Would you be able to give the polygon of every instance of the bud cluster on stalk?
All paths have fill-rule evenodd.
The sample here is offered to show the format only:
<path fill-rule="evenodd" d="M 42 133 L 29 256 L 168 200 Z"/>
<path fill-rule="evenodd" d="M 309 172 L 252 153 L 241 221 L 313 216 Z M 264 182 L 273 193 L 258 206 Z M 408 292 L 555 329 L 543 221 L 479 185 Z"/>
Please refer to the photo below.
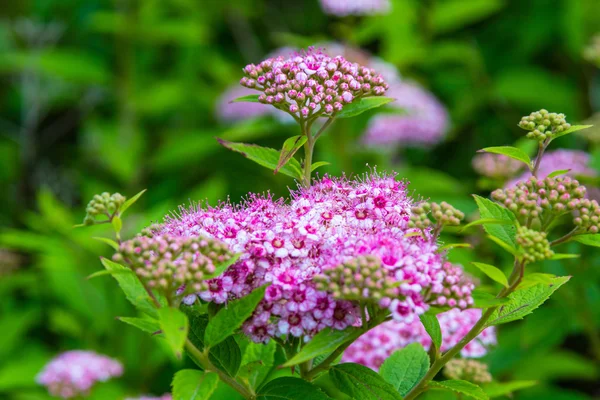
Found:
<path fill-rule="evenodd" d="M 206 279 L 210 279 L 215 272 L 217 266 L 230 261 L 234 256 L 225 243 L 215 239 L 200 237 L 192 237 L 184 238 L 167 235 L 160 235 L 151 238 L 140 236 L 121 244 L 118 253 L 113 257 L 114 261 L 126 263 L 147 286 L 170 294 L 185 285 L 184 294 L 206 290 L 208 286 Z M 178 293 L 183 293 L 180 289 Z"/>
<path fill-rule="evenodd" d="M 478 385 L 491 382 L 492 378 L 487 365 L 479 361 L 470 359 L 452 359 L 444 366 L 444 374 L 448 379 L 459 380 L 464 380 Z"/>
<path fill-rule="evenodd" d="M 84 219 L 84 225 L 88 226 L 93 225 L 96 221 L 96 217 L 103 215 L 107 216 L 110 219 L 121 207 L 126 202 L 126 197 L 118 193 L 111 194 L 105 191 L 104 193 L 95 195 L 86 207 L 86 215 Z"/>
<path fill-rule="evenodd" d="M 557 134 L 567 130 L 572 126 L 566 122 L 566 118 L 564 114 L 550 113 L 547 110 L 543 109 L 539 111 L 533 112 L 528 116 L 524 116 L 519 123 L 519 127 L 528 131 L 526 137 L 542 142 L 548 139 L 552 139 Z"/>
<path fill-rule="evenodd" d="M 453 225 L 458 226 L 465 217 L 464 213 L 449 204 L 445 202 L 438 203 L 432 202 L 423 202 L 411 208 L 411 215 L 409 225 L 412 228 L 417 228 L 423 230 L 433 226 L 438 226 L 440 227 Z"/>
<path fill-rule="evenodd" d="M 527 263 L 531 263 L 551 258 L 554 254 L 550 247 L 546 232 L 541 232 L 520 226 L 517 230 L 516 240 L 521 249 L 521 256 Z"/>

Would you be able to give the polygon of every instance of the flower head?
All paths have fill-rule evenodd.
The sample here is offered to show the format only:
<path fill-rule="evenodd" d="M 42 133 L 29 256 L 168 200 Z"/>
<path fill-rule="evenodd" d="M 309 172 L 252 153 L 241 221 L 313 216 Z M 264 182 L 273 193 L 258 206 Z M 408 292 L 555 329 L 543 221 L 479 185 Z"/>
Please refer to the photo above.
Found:
<path fill-rule="evenodd" d="M 88 204 L 86 208 L 86 215 L 84 219 L 84 225 L 93 225 L 97 217 L 101 215 L 104 215 L 110 218 L 114 214 L 116 213 L 125 202 L 126 198 L 118 193 L 111 194 L 105 191 L 104 193 L 95 195 L 91 201 Z"/>
<path fill-rule="evenodd" d="M 492 382 L 492 377 L 486 364 L 476 360 L 466 359 L 452 359 L 444 366 L 444 374 L 448 379 L 463 380 L 477 384 L 482 384 Z"/>
<path fill-rule="evenodd" d="M 92 387 L 97 382 L 102 382 L 114 377 L 122 375 L 123 371 L 123 367 L 118 361 L 91 351 L 86 351 L 77 350 L 64 352 L 49 362 L 39 374 L 36 379 L 39 384 L 46 386 L 51 395 L 67 399 L 85 395 L 87 395 Z"/>
<path fill-rule="evenodd" d="M 572 177 L 579 176 L 596 176 L 597 172 L 591 167 L 591 156 L 587 153 L 583 151 L 575 150 L 560 149 L 545 153 L 538 167 L 537 176 L 542 179 L 554 172 L 560 170 L 569 170 L 564 174 Z M 517 182 L 526 180 L 531 177 L 531 171 L 526 171 L 522 175 L 508 183 L 506 187 L 511 187 L 515 186 Z"/>
<path fill-rule="evenodd" d="M 552 139 L 556 135 L 565 131 L 572 126 L 566 122 L 565 114 L 549 113 L 547 110 L 543 109 L 539 111 L 533 112 L 528 116 L 524 116 L 518 125 L 523 129 L 529 131 L 526 136 L 527 137 L 542 142 L 548 139 Z"/>
<path fill-rule="evenodd" d="M 324 13 L 341 17 L 352 15 L 363 15 L 384 14 L 389 12 L 391 8 L 390 0 L 320 0 Z"/>

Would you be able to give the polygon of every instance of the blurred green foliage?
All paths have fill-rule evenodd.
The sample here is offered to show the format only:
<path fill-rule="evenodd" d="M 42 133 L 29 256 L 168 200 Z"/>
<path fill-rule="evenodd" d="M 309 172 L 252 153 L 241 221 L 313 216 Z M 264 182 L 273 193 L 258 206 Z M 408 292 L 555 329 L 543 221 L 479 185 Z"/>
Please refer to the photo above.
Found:
<path fill-rule="evenodd" d="M 316 160 L 330 161 L 320 172 L 359 174 L 377 165 L 378 170 L 397 170 L 419 195 L 435 201 L 446 200 L 469 214 L 476 208 L 469 194 L 478 191 L 470 160 L 479 147 L 512 144 L 524 134 L 516 127 L 520 117 L 540 108 L 566 113 L 570 122 L 577 123 L 600 110 L 600 73 L 580 57 L 591 35 L 600 30 L 600 2 L 596 0 L 395 0 L 388 16 L 337 19 L 324 15 L 316 0 L 289 2 L 270 0 L 71 0 L 51 1 L 31 0 L 3 3 L 0 21 L 0 140 L 0 247 L 17 258 L 18 269 L 6 274 L 0 265 L 0 399 L 46 399 L 46 393 L 33 380 L 45 362 L 59 351 L 78 348 L 93 349 L 120 359 L 125 365 L 125 377 L 99 386 L 92 398 L 118 399 L 128 395 L 167 392 L 174 372 L 189 362 L 175 361 L 164 343 L 116 320 L 114 316 L 133 316 L 134 311 L 109 277 L 85 278 L 100 268 L 97 254 L 111 255 L 108 245 L 89 239 L 109 232 L 104 226 L 75 231 L 70 227 L 82 221 L 86 202 L 97 192 L 118 192 L 130 196 L 146 187 L 148 191 L 131 211 L 123 234 L 130 235 L 186 202 L 206 199 L 211 205 L 228 196 L 235 202 L 250 191 L 285 195 L 290 178 L 259 167 L 220 146 L 214 137 L 280 148 L 285 138 L 299 133 L 270 116 L 226 125 L 215 117 L 218 95 L 241 78 L 240 68 L 281 46 L 304 46 L 333 39 L 361 47 L 397 66 L 403 75 L 417 80 L 437 95 L 449 109 L 453 125 L 447 141 L 433 148 L 377 152 L 363 149 L 358 140 L 372 112 L 352 121 L 338 120 L 317 148 Z M 517 394 L 518 399 L 591 399 L 600 397 L 600 254 L 570 243 L 569 252 L 583 252 L 581 259 L 550 261 L 536 266 L 536 271 L 575 276 L 554 299 L 522 323 L 499 327 L 499 345 L 486 358 L 496 379 L 538 380 L 540 385 Z M 482 280 L 482 289 L 491 284 L 469 262 L 477 258 L 471 249 L 454 249 L 450 257 Z M 580 135 L 561 138 L 560 146 L 590 150 L 600 167 L 599 139 L 589 143 Z M 489 244 L 478 251 L 477 259 L 508 268 L 498 249 Z M 225 388 L 219 388 L 220 399 L 236 398 Z M 430 392 L 425 398 L 445 398 L 441 392 Z"/>

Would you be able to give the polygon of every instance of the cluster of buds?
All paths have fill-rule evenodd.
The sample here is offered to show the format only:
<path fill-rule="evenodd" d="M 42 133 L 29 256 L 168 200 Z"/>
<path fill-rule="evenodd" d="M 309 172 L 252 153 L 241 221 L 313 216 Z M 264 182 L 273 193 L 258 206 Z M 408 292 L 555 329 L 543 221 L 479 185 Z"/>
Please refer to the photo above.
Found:
<path fill-rule="evenodd" d="M 566 122 L 566 118 L 564 114 L 550 113 L 547 110 L 543 109 L 532 113 L 528 116 L 524 116 L 519 123 L 520 127 L 528 131 L 526 137 L 542 142 L 548 139 L 552 139 L 554 135 L 562 132 L 570 128 L 570 124 Z"/>
<path fill-rule="evenodd" d="M 434 225 L 439 227 L 451 225 L 459 225 L 466 215 L 446 202 L 438 203 L 423 202 L 416 206 L 412 207 L 409 227 L 424 230 Z M 430 216 L 434 221 L 430 220 Z"/>
<path fill-rule="evenodd" d="M 185 238 L 163 235 L 151 237 L 140 236 L 121 244 L 119 251 L 113 258 L 114 262 L 125 262 L 148 287 L 157 289 L 164 292 L 168 295 L 176 291 L 180 294 L 197 292 L 208 289 L 209 284 L 206 280 L 212 278 L 218 265 L 230 262 L 234 256 L 229 250 L 227 245 L 219 240 L 201 237 L 193 237 Z M 185 287 L 183 290 L 176 290 Z"/>
<path fill-rule="evenodd" d="M 528 263 L 532 263 L 536 261 L 542 261 L 551 258 L 554 254 L 550 247 L 550 243 L 548 241 L 546 232 L 540 232 L 522 226 L 517 229 L 516 241 L 520 245 L 522 258 Z"/>
<path fill-rule="evenodd" d="M 125 197 L 118 193 L 111 194 L 107 192 L 105 192 L 99 195 L 95 195 L 91 201 L 88 204 L 86 208 L 86 215 L 84 219 L 84 225 L 88 226 L 93 225 L 96 221 L 96 217 L 100 215 L 105 215 L 110 219 L 120 208 L 125 203 L 126 199 Z"/>
<path fill-rule="evenodd" d="M 474 170 L 479 174 L 486 177 L 500 179 L 507 179 L 513 177 L 523 167 L 523 163 L 519 161 L 502 154 L 486 153 L 482 153 L 474 156 L 472 163 Z"/>
<path fill-rule="evenodd" d="M 374 301 L 378 302 L 384 298 L 390 298 L 395 296 L 395 286 L 394 281 L 391 277 L 387 277 L 385 271 L 381 266 L 381 262 L 376 256 L 359 256 L 351 261 L 333 268 L 325 269 L 321 274 L 314 277 L 317 290 L 331 292 L 334 298 L 341 300 L 361 300 Z"/>
<path fill-rule="evenodd" d="M 442 282 L 435 283 L 431 290 L 432 299 L 431 304 L 437 305 L 443 307 L 447 307 L 464 309 L 473 304 L 473 300 L 471 294 L 475 287 L 474 283 L 469 277 L 465 276 L 462 266 L 453 264 L 449 262 L 445 262 L 442 266 L 442 270 L 444 274 L 444 278 Z"/>
<path fill-rule="evenodd" d="M 372 69 L 348 61 L 342 56 L 331 57 L 320 51 L 310 47 L 306 52 L 293 54 L 287 59 L 282 56 L 266 59 L 257 65 L 249 64 L 243 70 L 245 75 L 240 82 L 242 86 L 260 91 L 259 102 L 272 105 L 281 110 L 287 112 L 297 118 L 304 119 L 321 115 L 331 116 L 341 111 L 345 105 L 364 97 L 383 95 L 388 88 L 388 84 L 384 81 L 383 77 Z"/>
<path fill-rule="evenodd" d="M 573 221 L 582 233 L 589 233 L 594 234 L 600 232 L 600 206 L 597 200 L 582 199 L 577 202 L 577 214 Z"/>
<path fill-rule="evenodd" d="M 475 360 L 467 359 L 452 359 L 444 366 L 444 374 L 448 379 L 459 380 L 465 380 L 479 385 L 480 384 L 488 383 L 492 381 L 492 377 L 486 364 Z"/>

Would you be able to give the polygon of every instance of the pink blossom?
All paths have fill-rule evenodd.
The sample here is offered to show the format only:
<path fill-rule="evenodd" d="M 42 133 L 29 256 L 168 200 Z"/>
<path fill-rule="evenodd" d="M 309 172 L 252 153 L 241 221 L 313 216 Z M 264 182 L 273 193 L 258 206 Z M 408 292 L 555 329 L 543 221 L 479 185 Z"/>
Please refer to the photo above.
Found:
<path fill-rule="evenodd" d="M 328 14 L 343 17 L 351 15 L 362 15 L 385 14 L 389 12 L 391 8 L 390 0 L 320 0 L 324 12 Z"/>

